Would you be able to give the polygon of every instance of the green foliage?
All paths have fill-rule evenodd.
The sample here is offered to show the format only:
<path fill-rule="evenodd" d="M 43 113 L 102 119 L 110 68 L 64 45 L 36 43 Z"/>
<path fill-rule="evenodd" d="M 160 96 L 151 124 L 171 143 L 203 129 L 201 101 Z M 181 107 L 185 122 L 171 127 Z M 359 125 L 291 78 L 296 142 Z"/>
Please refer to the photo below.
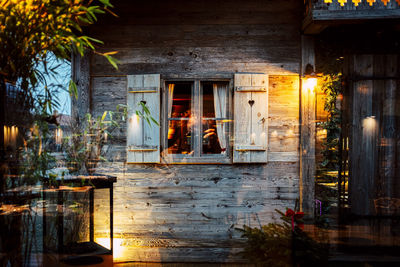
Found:
<path fill-rule="evenodd" d="M 311 238 L 301 228 L 301 221 L 294 218 L 294 228 L 291 223 L 292 217 L 286 215 L 278 210 L 276 210 L 281 216 L 282 223 L 270 223 L 259 228 L 252 228 L 244 225 L 242 229 L 236 229 L 242 232 L 242 237 L 246 238 L 244 250 L 240 254 L 246 259 L 258 266 L 274 266 L 278 267 L 285 266 L 323 266 L 327 259 L 328 249 Z"/>
<path fill-rule="evenodd" d="M 71 125 L 72 135 L 64 139 L 63 144 L 67 165 L 71 173 L 77 173 L 82 171 L 82 167 L 85 167 L 87 173 L 93 173 L 99 161 L 107 161 L 104 156 L 105 152 L 103 148 L 109 138 L 113 138 L 111 134 L 114 129 L 118 127 L 122 117 L 120 112 L 115 113 L 111 111 L 105 111 L 102 116 L 98 116 L 97 118 L 93 118 L 91 114 L 86 114 L 86 121 L 82 126 L 75 123 Z"/>
<path fill-rule="evenodd" d="M 28 139 L 24 141 L 24 146 L 21 155 L 21 165 L 19 171 L 22 179 L 18 179 L 20 183 L 33 185 L 45 178 L 55 179 L 56 178 L 47 172 L 55 163 L 55 158 L 51 154 L 48 148 L 49 146 L 49 141 L 52 136 L 49 130 L 48 123 L 44 120 L 48 117 L 46 113 L 42 113 L 41 115 L 38 115 L 30 131 L 30 135 Z"/>
<path fill-rule="evenodd" d="M 72 52 L 83 55 L 86 50 L 90 50 L 107 58 L 112 65 L 117 68 L 117 60 L 111 56 L 117 52 L 100 53 L 96 51 L 96 44 L 102 44 L 102 41 L 90 37 L 83 34 L 82 27 L 95 23 L 97 19 L 97 15 L 109 12 L 113 14 L 110 10 L 112 6 L 109 1 L 103 0 L 94 1 L 80 0 L 0 0 L 0 82 L 18 83 L 18 87 L 23 90 L 26 103 L 32 105 L 35 97 L 35 91 L 39 80 L 45 80 L 45 73 L 49 73 L 48 64 L 48 54 L 52 53 L 59 59 L 69 60 Z M 44 105 L 51 105 L 52 101 L 45 101 Z"/>
<path fill-rule="evenodd" d="M 335 74 L 331 73 L 323 76 L 323 80 L 322 89 L 326 95 L 326 100 L 324 108 L 328 113 L 328 121 L 321 123 L 322 128 L 326 130 L 326 138 L 323 144 L 323 150 L 322 152 L 324 159 L 320 166 L 322 170 L 330 170 L 337 171 L 339 167 L 339 141 L 341 126 L 341 113 L 339 108 L 337 105 L 338 97 L 342 90 L 342 74 L 340 73 Z"/>
<path fill-rule="evenodd" d="M 244 225 L 242 229 L 237 229 L 242 232 L 242 236 L 247 239 L 245 248 L 241 255 L 251 262 L 260 266 L 291 266 L 292 258 L 291 228 L 286 224 L 282 224 L 270 223 L 270 224 L 262 226 L 262 228 L 252 228 Z"/>
<path fill-rule="evenodd" d="M 144 111 L 136 110 L 135 112 L 139 121 L 140 117 L 141 118 L 145 120 L 151 126 L 152 122 L 153 123 L 158 126 L 159 126 L 159 123 L 151 116 L 151 112 L 150 111 L 146 105 L 145 102 L 141 101 L 138 105 Z"/>

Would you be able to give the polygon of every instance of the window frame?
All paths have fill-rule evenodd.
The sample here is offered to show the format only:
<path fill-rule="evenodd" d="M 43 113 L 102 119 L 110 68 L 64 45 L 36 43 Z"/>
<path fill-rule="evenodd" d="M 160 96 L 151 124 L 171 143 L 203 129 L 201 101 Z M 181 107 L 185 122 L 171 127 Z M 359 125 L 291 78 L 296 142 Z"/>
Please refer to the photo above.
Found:
<path fill-rule="evenodd" d="M 232 138 L 233 134 L 233 78 L 218 78 L 210 77 L 206 78 L 198 77 L 172 77 L 170 78 L 166 78 L 161 81 L 162 90 L 161 103 L 162 114 L 161 119 L 161 143 L 162 147 L 161 158 L 165 163 L 170 164 L 232 164 L 233 158 L 232 150 L 233 146 Z M 192 104 L 191 109 L 202 118 L 203 110 L 203 100 L 202 87 L 201 83 L 208 82 L 226 82 L 228 89 L 228 107 L 227 118 L 229 121 L 227 124 L 227 128 L 228 136 L 224 136 L 227 140 L 226 155 L 214 154 L 205 154 L 201 155 L 202 149 L 201 142 L 201 123 L 196 123 L 194 128 L 195 136 L 193 140 L 193 145 L 194 155 L 180 154 L 168 154 L 168 129 L 169 125 L 168 110 L 168 84 L 173 82 L 192 82 Z"/>

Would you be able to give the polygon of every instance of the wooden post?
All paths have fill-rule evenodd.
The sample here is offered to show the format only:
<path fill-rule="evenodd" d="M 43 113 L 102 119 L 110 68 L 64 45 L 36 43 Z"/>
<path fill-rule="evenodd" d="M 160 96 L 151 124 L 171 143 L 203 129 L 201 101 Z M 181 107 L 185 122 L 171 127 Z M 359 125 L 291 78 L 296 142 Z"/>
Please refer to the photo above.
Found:
<path fill-rule="evenodd" d="M 304 80 L 301 80 L 300 94 L 301 98 L 300 118 L 301 122 L 300 159 L 300 207 L 303 212 L 305 212 L 308 218 L 312 218 L 314 215 L 315 194 L 314 190 L 315 186 L 314 182 L 315 172 L 315 102 L 315 91 L 306 89 L 304 86 Z M 306 67 L 309 63 L 315 71 L 315 65 L 314 42 L 313 37 L 302 35 L 302 58 L 301 75 L 305 74 Z"/>
<path fill-rule="evenodd" d="M 6 85 L 5 78 L 1 74 L 0 79 L 0 160 L 1 162 L 5 162 L 6 153 L 4 141 L 4 128 L 6 124 L 5 122 L 6 120 L 6 113 L 5 109 L 6 103 Z M 0 169 L 0 201 L 2 201 L 4 186 L 4 180 L 3 169 Z"/>
<path fill-rule="evenodd" d="M 72 69 L 72 80 L 76 83 L 78 91 L 77 100 L 74 95 L 72 98 L 72 115 L 73 119 L 79 123 L 85 122 L 85 114 L 90 113 L 91 109 L 90 102 L 91 104 L 90 83 L 90 52 L 86 52 L 82 58 L 79 54 L 73 54 L 71 63 Z"/>

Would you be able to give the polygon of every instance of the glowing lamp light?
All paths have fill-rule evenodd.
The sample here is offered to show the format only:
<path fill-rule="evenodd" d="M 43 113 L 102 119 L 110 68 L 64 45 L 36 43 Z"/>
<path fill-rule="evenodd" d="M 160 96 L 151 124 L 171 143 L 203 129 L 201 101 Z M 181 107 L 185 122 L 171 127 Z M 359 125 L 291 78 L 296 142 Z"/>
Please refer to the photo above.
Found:
<path fill-rule="evenodd" d="M 363 130 L 364 134 L 368 135 L 372 135 L 374 133 L 377 126 L 377 122 L 376 121 L 375 116 L 371 116 L 364 118 L 362 122 Z"/>
<path fill-rule="evenodd" d="M 311 64 L 307 64 L 305 69 L 303 79 L 304 77 L 303 84 L 303 89 L 305 92 L 314 93 L 314 90 L 317 85 L 318 79 L 317 81 L 317 76 L 312 65 Z"/>
<path fill-rule="evenodd" d="M 311 93 L 314 93 L 314 90 L 317 84 L 317 78 L 306 78 L 306 79 L 303 85 L 305 90 L 306 90 Z"/>
<path fill-rule="evenodd" d="M 126 249 L 123 245 L 123 241 L 122 238 L 113 238 L 113 259 L 116 260 L 121 259 L 126 251 Z M 110 238 L 95 238 L 95 242 L 108 249 L 111 249 L 110 244 Z"/>

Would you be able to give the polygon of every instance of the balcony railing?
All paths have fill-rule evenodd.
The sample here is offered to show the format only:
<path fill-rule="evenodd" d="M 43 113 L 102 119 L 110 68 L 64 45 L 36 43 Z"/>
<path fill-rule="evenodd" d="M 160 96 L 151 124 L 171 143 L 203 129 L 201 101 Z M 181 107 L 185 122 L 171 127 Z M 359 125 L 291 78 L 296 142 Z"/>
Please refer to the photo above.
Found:
<path fill-rule="evenodd" d="M 305 0 L 305 13 L 303 25 L 303 30 L 310 25 L 308 24 L 322 23 L 326 25 L 330 22 L 336 23 L 340 21 L 373 20 L 374 19 L 400 19 L 400 0 Z"/>

